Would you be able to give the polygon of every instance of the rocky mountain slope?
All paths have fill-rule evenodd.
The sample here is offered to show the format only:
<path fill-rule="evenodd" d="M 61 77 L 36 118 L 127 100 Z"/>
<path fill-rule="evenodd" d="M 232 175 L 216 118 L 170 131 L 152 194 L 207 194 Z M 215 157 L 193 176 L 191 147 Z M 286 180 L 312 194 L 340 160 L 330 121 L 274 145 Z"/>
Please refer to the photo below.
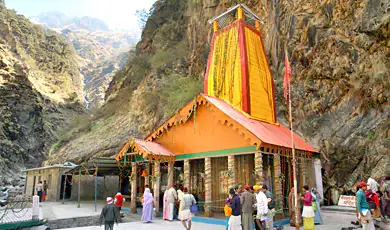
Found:
<path fill-rule="evenodd" d="M 59 137 L 59 128 L 68 125 L 75 114 L 84 114 L 84 109 L 80 102 L 83 94 L 83 79 L 78 69 L 73 48 L 66 43 L 58 34 L 49 31 L 45 31 L 39 26 L 32 24 L 28 19 L 12 10 L 8 10 L 1 0 L 0 5 L 0 143 L 0 186 L 23 183 L 21 169 L 40 166 L 43 160 L 47 159 L 51 147 Z"/>
<path fill-rule="evenodd" d="M 276 84 L 278 115 L 279 122 L 286 123 L 287 108 L 282 101 L 282 91 L 284 50 L 288 51 L 294 75 L 293 85 L 294 121 L 297 132 L 320 151 L 328 188 L 332 187 L 349 189 L 359 180 L 366 179 L 368 175 L 378 177 L 390 174 L 390 110 L 389 106 L 390 86 L 390 0 L 347 0 L 335 1 L 299 0 L 295 1 L 275 0 L 246 0 L 241 2 L 245 3 L 264 19 L 262 30 L 263 39 Z M 207 24 L 207 20 L 221 13 L 238 2 L 233 0 L 171 0 L 156 2 L 142 34 L 142 40 L 137 44 L 135 57 L 128 60 L 124 68 L 115 75 L 106 93 L 107 103 L 89 119 L 91 128 L 83 132 L 79 132 L 60 146 L 55 156 L 47 162 L 51 163 L 65 159 L 77 162 L 92 156 L 115 154 L 130 135 L 143 137 L 188 100 L 202 91 L 202 82 L 212 35 L 212 27 Z"/>
<path fill-rule="evenodd" d="M 77 30 L 86 30 L 90 32 L 103 31 L 107 32 L 111 30 L 108 25 L 103 21 L 99 19 L 91 17 L 86 16 L 80 17 L 76 17 L 72 18 L 58 11 L 51 11 L 42 13 L 37 16 L 31 17 L 31 19 L 34 23 L 38 23 L 42 25 L 46 26 L 50 28 L 64 29 Z"/>
<path fill-rule="evenodd" d="M 68 40 L 72 44 L 78 56 L 76 60 L 84 77 L 85 90 L 84 95 L 87 108 L 91 109 L 100 107 L 104 102 L 105 92 L 115 72 L 122 67 L 128 57 L 130 48 L 135 45 L 139 38 L 138 33 L 130 32 L 122 32 L 112 31 L 102 20 L 85 16 L 80 18 L 71 18 L 58 11 L 53 11 L 44 13 L 32 18 L 34 22 L 42 25 L 47 28 L 63 35 L 64 39 Z"/>

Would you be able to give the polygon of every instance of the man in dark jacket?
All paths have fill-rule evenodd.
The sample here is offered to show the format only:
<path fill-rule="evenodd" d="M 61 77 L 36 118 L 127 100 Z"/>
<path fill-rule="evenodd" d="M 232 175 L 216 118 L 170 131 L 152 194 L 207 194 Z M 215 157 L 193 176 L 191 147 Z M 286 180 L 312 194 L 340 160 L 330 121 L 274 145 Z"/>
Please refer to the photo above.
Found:
<path fill-rule="evenodd" d="M 249 185 L 245 185 L 244 188 L 244 192 L 242 192 L 240 196 L 241 200 L 242 212 L 242 222 L 243 230 L 253 230 L 253 219 L 252 212 L 253 214 L 254 197 L 252 193 L 250 191 L 250 187 Z"/>
<path fill-rule="evenodd" d="M 118 221 L 120 217 L 119 210 L 113 203 L 114 202 L 113 198 L 109 197 L 108 197 L 106 201 L 107 205 L 104 206 L 102 210 L 101 214 L 99 218 L 99 223 L 101 224 L 104 217 L 105 225 L 105 230 L 113 230 L 114 222 L 118 224 Z"/>
<path fill-rule="evenodd" d="M 231 188 L 229 192 L 230 195 L 232 195 L 231 207 L 232 209 L 232 214 L 229 220 L 229 230 L 240 230 L 242 229 L 241 224 L 241 205 L 240 196 L 236 193 L 235 189 Z"/>

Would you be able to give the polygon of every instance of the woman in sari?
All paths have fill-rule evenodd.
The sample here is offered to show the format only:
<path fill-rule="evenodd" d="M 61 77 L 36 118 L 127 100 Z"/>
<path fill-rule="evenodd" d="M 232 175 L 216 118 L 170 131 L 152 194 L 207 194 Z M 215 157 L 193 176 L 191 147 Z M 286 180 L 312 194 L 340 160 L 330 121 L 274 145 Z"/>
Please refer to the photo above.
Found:
<path fill-rule="evenodd" d="M 315 204 L 315 209 L 314 211 L 315 215 L 314 220 L 314 224 L 318 224 L 321 225 L 323 224 L 322 217 L 320 211 L 320 197 L 317 191 L 316 192 L 316 188 L 312 188 L 311 191 L 312 199 L 313 197 L 312 202 L 316 203 Z"/>
<path fill-rule="evenodd" d="M 163 200 L 163 220 L 168 220 L 168 210 L 167 197 L 168 191 L 167 189 L 164 193 Z"/>
<path fill-rule="evenodd" d="M 148 223 L 152 221 L 154 217 L 153 210 L 154 204 L 154 200 L 149 188 L 146 188 L 144 192 L 143 203 L 142 215 L 141 220 Z"/>
<path fill-rule="evenodd" d="M 295 227 L 296 223 L 295 205 L 294 192 L 294 187 L 292 187 L 289 193 L 289 202 L 288 204 L 289 208 L 290 222 L 290 226 L 291 226 Z M 298 213 L 298 222 L 301 226 L 301 213 Z"/>
<path fill-rule="evenodd" d="M 302 214 L 304 226 L 304 230 L 313 230 L 315 229 L 314 224 L 314 216 L 315 216 L 312 205 L 312 196 L 308 186 L 306 185 L 303 186 L 303 190 L 304 196 L 300 198 L 303 200 L 304 204 Z"/>

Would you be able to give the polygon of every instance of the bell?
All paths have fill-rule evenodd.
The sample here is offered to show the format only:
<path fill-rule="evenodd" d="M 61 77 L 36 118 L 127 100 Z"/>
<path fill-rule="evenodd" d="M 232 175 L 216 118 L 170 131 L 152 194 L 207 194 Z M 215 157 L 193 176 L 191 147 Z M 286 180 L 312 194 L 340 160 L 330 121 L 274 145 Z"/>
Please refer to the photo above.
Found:
<path fill-rule="evenodd" d="M 141 176 L 143 177 L 147 177 L 148 175 L 147 171 L 144 169 L 142 172 Z"/>

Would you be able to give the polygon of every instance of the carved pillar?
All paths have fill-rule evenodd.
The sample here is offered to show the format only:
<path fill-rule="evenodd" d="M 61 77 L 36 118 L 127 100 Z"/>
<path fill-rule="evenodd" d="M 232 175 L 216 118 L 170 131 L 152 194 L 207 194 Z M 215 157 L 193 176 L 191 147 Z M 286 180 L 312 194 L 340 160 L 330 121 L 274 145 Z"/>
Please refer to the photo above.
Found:
<path fill-rule="evenodd" d="M 168 165 L 168 186 L 166 187 L 170 188 L 174 183 L 173 181 L 174 177 L 174 162 L 169 162 Z"/>
<path fill-rule="evenodd" d="M 307 163 L 307 159 L 301 157 L 304 155 L 300 154 L 301 158 L 300 157 L 299 162 L 301 166 L 301 176 L 302 186 L 305 185 L 309 185 L 310 188 L 310 185 L 308 183 L 308 175 L 309 175 Z"/>
<path fill-rule="evenodd" d="M 211 207 L 212 197 L 212 186 L 211 181 L 212 183 L 211 164 L 211 159 L 212 158 L 209 157 L 205 158 L 205 200 L 204 208 L 205 210 L 204 216 L 209 217 L 213 216 L 213 214 L 210 205 Z"/>
<path fill-rule="evenodd" d="M 281 179 L 281 161 L 280 156 L 279 154 L 275 154 L 274 157 L 274 171 L 275 179 L 274 184 L 275 189 L 274 193 L 277 206 L 276 208 L 278 209 L 283 207 L 283 200 L 282 185 L 283 181 Z"/>
<path fill-rule="evenodd" d="M 155 215 L 158 216 L 159 216 L 159 203 L 160 185 L 160 180 L 161 182 L 160 175 L 160 164 L 158 163 L 154 163 L 153 169 L 154 177 L 154 183 L 153 181 L 154 187 L 153 192 L 154 192 L 155 210 Z"/>
<path fill-rule="evenodd" d="M 145 164 L 145 169 L 147 176 L 144 177 L 145 181 L 145 188 L 147 184 L 149 187 L 150 185 L 150 175 L 149 177 L 150 173 L 150 164 L 148 163 Z"/>
<path fill-rule="evenodd" d="M 228 179 L 228 187 L 229 189 L 235 186 L 236 186 L 236 173 L 235 160 L 235 156 L 233 155 L 229 155 L 228 158 L 228 170 L 231 174 L 229 178 Z"/>
<path fill-rule="evenodd" d="M 131 178 L 132 178 L 131 183 L 131 199 L 130 208 L 132 213 L 137 213 L 136 207 L 137 191 L 137 164 L 134 162 L 132 162 L 131 165 L 132 165 L 132 169 Z"/>
<path fill-rule="evenodd" d="M 189 191 L 190 189 L 190 162 L 187 158 L 185 161 L 184 159 L 184 187 L 186 187 Z"/>
<path fill-rule="evenodd" d="M 255 183 L 258 185 L 262 185 L 264 182 L 263 170 L 263 166 L 262 153 L 260 152 L 256 152 L 255 155 L 254 159 L 255 167 L 254 165 L 255 171 Z"/>

